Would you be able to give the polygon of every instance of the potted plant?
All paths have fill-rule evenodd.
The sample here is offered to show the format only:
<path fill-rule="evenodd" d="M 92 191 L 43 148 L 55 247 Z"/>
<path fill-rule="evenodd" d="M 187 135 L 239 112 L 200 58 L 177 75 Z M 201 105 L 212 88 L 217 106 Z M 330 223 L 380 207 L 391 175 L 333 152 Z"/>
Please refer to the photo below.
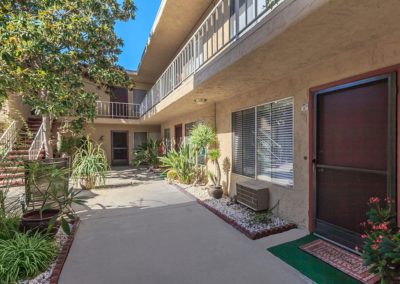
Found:
<path fill-rule="evenodd" d="M 80 193 L 68 187 L 69 172 L 67 159 L 52 159 L 39 161 L 29 162 L 25 164 L 26 172 L 25 178 L 26 196 L 26 203 L 27 207 L 32 209 L 22 215 L 20 227 L 23 232 L 30 231 L 51 232 L 59 220 L 64 231 L 68 234 L 70 233 L 68 221 L 76 219 L 76 215 L 72 206 L 74 203 L 79 204 L 84 204 L 84 200 L 76 196 Z"/>
<path fill-rule="evenodd" d="M 89 139 L 86 139 L 83 144 L 75 153 L 72 165 L 72 177 L 75 182 L 80 184 L 81 188 L 87 190 L 93 189 L 96 185 L 105 184 L 105 177 L 106 173 L 109 169 L 108 163 L 105 151 L 102 149 L 100 144 L 96 144 Z"/>
<path fill-rule="evenodd" d="M 223 194 L 223 192 L 221 184 L 221 171 L 218 159 L 220 158 L 220 151 L 217 149 L 211 149 L 208 154 L 210 159 L 215 166 L 215 168 L 216 174 L 210 173 L 209 172 L 209 176 L 213 184 L 209 189 L 208 191 L 210 195 L 211 196 L 217 199 L 221 198 Z"/>
<path fill-rule="evenodd" d="M 210 174 L 207 170 L 207 150 L 209 146 L 217 141 L 216 134 L 213 128 L 204 123 L 199 123 L 191 130 L 190 135 L 190 144 L 195 152 L 195 163 L 197 171 L 194 184 L 196 184 L 199 182 L 203 183 L 207 183 L 206 174 Z M 199 157 L 202 157 L 201 162 L 205 165 L 199 165 Z"/>

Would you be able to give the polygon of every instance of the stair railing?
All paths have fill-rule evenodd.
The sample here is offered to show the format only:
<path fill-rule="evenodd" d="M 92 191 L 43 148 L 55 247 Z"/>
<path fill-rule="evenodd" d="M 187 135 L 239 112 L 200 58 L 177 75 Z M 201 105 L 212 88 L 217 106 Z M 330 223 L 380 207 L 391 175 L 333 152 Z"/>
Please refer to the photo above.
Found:
<path fill-rule="evenodd" d="M 4 132 L 0 138 L 0 158 L 5 157 L 8 153 L 8 152 L 12 150 L 13 144 L 15 143 L 17 136 L 17 124 L 15 120 L 8 126 L 8 127 L 5 132 Z"/>
<path fill-rule="evenodd" d="M 45 137 L 43 129 L 44 127 L 43 123 L 42 123 L 33 140 L 31 145 L 29 149 L 29 160 L 37 160 L 39 157 L 41 150 L 42 152 L 43 147 L 45 140 L 44 142 Z"/>

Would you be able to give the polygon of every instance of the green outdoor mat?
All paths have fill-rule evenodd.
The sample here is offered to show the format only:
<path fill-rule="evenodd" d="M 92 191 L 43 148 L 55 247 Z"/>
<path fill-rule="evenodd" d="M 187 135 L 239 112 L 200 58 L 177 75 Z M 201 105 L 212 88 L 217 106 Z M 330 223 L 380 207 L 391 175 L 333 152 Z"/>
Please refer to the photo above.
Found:
<path fill-rule="evenodd" d="M 312 235 L 307 236 L 294 241 L 286 243 L 267 249 L 270 252 L 315 282 L 319 284 L 359 284 L 360 282 L 328 264 L 317 258 L 301 250 L 299 247 L 300 246 L 315 240 L 319 238 Z"/>

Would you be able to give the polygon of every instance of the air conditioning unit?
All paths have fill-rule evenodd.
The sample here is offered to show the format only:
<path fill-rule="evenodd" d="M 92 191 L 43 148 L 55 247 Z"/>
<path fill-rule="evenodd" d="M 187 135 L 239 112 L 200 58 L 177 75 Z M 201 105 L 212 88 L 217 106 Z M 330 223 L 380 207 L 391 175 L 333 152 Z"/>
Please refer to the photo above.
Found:
<path fill-rule="evenodd" d="M 237 195 L 237 202 L 255 211 L 260 211 L 269 209 L 269 194 L 267 185 L 263 182 L 256 180 L 247 180 L 249 181 L 239 182 L 236 183 Z"/>

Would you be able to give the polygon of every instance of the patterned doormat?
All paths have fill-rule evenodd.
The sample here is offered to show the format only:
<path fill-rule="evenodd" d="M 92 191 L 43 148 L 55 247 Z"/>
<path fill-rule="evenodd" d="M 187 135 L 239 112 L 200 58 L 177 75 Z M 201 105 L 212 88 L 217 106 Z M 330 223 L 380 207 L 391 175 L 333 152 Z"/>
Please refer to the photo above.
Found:
<path fill-rule="evenodd" d="M 369 273 L 367 268 L 363 264 L 362 258 L 359 256 L 349 252 L 324 240 L 319 239 L 300 246 L 300 250 L 301 249 L 310 254 L 329 264 L 350 276 L 362 282 L 362 283 L 371 284 L 376 283 L 379 279 L 379 277 Z"/>

